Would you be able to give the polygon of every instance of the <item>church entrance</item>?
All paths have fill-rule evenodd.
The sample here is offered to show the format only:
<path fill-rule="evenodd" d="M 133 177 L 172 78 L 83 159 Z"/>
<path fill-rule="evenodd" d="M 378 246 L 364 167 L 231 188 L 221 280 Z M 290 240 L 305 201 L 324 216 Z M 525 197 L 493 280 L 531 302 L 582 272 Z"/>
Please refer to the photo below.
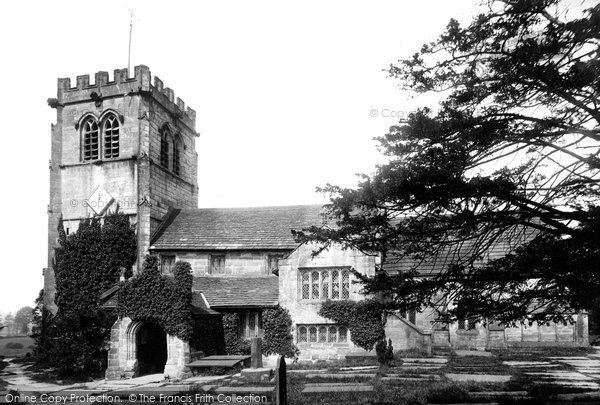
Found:
<path fill-rule="evenodd" d="M 138 376 L 150 374 L 163 373 L 167 359 L 167 339 L 166 334 L 162 328 L 158 325 L 153 323 L 148 323 L 141 326 L 137 334 L 137 346 Z"/>

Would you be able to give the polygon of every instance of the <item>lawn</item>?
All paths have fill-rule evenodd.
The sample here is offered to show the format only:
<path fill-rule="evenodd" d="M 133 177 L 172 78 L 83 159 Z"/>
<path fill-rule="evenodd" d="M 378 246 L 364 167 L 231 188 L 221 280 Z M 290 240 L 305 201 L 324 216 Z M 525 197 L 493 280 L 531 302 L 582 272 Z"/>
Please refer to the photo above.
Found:
<path fill-rule="evenodd" d="M 12 358 L 21 357 L 27 355 L 27 353 L 33 354 L 34 343 L 33 339 L 27 336 L 9 336 L 7 337 L 0 337 L 0 356 L 3 356 L 7 358 Z"/>

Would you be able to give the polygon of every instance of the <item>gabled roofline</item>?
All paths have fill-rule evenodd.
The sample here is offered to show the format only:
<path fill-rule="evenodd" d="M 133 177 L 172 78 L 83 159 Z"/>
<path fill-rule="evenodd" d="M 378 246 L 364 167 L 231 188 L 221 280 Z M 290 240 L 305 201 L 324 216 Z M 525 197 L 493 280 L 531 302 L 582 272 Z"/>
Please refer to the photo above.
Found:
<path fill-rule="evenodd" d="M 181 209 L 169 207 L 168 211 L 164 216 L 160 224 L 153 233 L 150 238 L 150 246 L 152 246 L 155 241 L 161 236 L 164 231 L 174 220 L 181 211 Z"/>

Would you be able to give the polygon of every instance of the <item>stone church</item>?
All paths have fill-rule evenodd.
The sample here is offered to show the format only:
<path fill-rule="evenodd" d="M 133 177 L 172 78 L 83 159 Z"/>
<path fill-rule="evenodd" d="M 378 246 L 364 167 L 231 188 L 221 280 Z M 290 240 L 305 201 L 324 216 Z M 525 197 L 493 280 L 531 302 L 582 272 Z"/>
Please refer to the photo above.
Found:
<path fill-rule="evenodd" d="M 196 112 L 189 107 L 144 66 L 139 65 L 130 76 L 128 69 L 116 69 L 111 81 L 108 72 L 97 72 L 92 84 L 88 75 L 78 76 L 73 87 L 70 79 L 58 79 L 57 97 L 47 101 L 57 111 L 56 122 L 51 129 L 50 198 L 48 209 L 48 267 L 44 269 L 44 305 L 54 313 L 55 281 L 52 266 L 54 249 L 57 245 L 57 226 L 62 217 L 66 233 L 75 232 L 81 219 L 102 215 L 119 205 L 121 211 L 130 216 L 137 233 L 138 249 L 137 271 L 147 253 L 158 255 L 162 273 L 168 276 L 175 261 L 184 260 L 191 264 L 194 278 L 193 291 L 194 314 L 216 316 L 225 311 L 237 311 L 241 320 L 240 335 L 245 338 L 263 335 L 261 311 L 280 305 L 291 313 L 294 342 L 300 350 L 300 359 L 337 359 L 359 349 L 353 344 L 349 329 L 317 315 L 323 300 L 364 300 L 350 270 L 369 275 L 374 275 L 378 257 L 351 250 L 332 248 L 313 257 L 314 246 L 300 245 L 292 239 L 291 230 L 322 224 L 321 207 L 312 205 L 275 207 L 198 209 Z M 392 338 L 395 349 L 432 346 L 475 349 L 527 345 L 587 345 L 587 314 L 576 314 L 574 324 L 524 325 L 511 328 L 490 324 L 470 324 L 466 321 L 448 325 L 435 322 L 432 309 L 417 313 L 400 313 L 387 317 L 386 336 Z M 190 343 L 166 334 L 158 325 L 122 318 L 113 325 L 107 377 L 114 378 L 159 371 L 174 377 L 181 376 L 190 360 Z M 157 353 L 149 367 L 142 369 L 139 359 L 149 351 Z M 115 306 L 115 287 L 103 296 L 106 306 Z M 398 262 L 384 269 L 391 273 L 400 271 L 405 264 Z M 433 269 L 444 264 L 434 261 L 428 265 Z M 501 245 L 494 254 L 503 254 Z"/>

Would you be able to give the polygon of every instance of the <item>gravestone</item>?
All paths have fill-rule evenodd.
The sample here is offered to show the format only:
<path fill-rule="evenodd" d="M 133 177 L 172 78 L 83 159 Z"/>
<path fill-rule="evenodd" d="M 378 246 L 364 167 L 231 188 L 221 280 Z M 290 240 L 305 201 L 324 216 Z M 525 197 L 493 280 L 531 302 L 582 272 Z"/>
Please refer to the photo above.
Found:
<path fill-rule="evenodd" d="M 255 369 L 263 367 L 262 360 L 262 342 L 261 338 L 255 337 L 251 339 L 251 368 Z"/>
<path fill-rule="evenodd" d="M 287 405 L 287 380 L 286 365 L 284 356 L 278 356 L 276 366 L 275 374 L 276 392 L 275 391 L 276 399 L 276 405 Z"/>

